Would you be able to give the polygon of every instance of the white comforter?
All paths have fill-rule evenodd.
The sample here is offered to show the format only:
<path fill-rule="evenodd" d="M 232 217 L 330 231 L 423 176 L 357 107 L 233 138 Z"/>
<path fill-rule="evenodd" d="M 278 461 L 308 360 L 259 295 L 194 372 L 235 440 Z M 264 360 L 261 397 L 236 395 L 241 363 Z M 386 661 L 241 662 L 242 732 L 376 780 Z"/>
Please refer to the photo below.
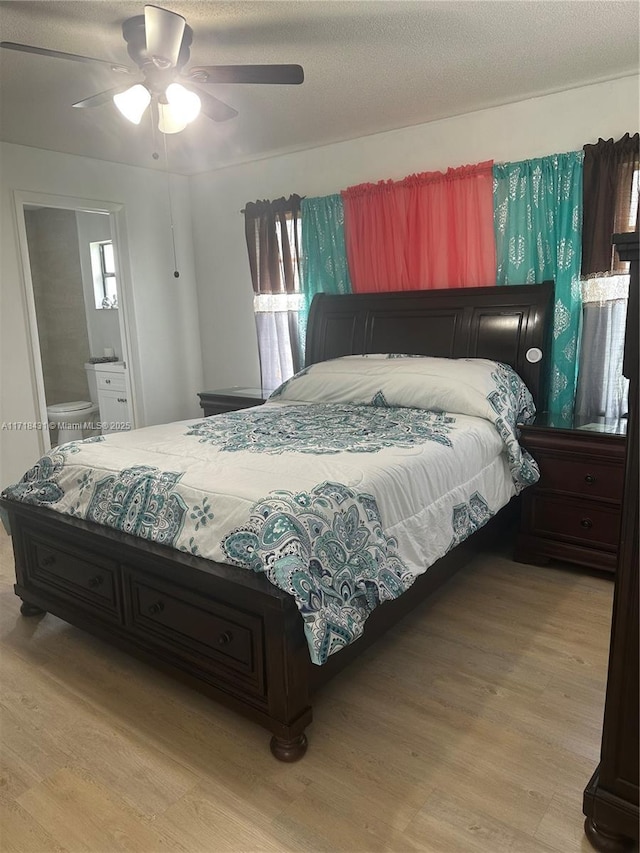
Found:
<path fill-rule="evenodd" d="M 303 616 L 312 661 L 319 663 L 361 634 L 367 617 L 376 605 L 400 594 L 437 559 L 479 527 L 525 485 L 538 479 L 535 464 L 520 451 L 515 434 L 516 418 L 533 412 L 530 396 L 514 372 L 493 362 L 374 357 L 340 359 L 310 368 L 280 388 L 265 406 L 197 421 L 186 421 L 65 444 L 41 459 L 5 496 L 90 520 L 185 551 L 266 574 L 271 582 L 293 595 Z"/>

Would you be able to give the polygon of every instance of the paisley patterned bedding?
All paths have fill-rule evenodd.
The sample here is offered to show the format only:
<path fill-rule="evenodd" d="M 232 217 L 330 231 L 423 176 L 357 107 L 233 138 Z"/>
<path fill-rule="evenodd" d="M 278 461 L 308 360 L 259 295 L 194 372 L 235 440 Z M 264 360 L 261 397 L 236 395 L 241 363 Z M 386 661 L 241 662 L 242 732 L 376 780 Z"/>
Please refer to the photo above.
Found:
<path fill-rule="evenodd" d="M 312 662 L 319 664 L 362 634 L 367 617 L 377 605 L 401 595 L 428 566 L 483 524 L 520 489 L 538 478 L 535 464 L 517 444 L 516 421 L 534 413 L 530 395 L 514 371 L 494 362 L 372 356 L 339 359 L 310 367 L 281 387 L 265 406 L 196 421 L 187 421 L 73 442 L 53 449 L 2 495 L 8 499 L 44 506 L 184 551 L 265 574 L 273 584 L 293 595 L 302 614 Z"/>

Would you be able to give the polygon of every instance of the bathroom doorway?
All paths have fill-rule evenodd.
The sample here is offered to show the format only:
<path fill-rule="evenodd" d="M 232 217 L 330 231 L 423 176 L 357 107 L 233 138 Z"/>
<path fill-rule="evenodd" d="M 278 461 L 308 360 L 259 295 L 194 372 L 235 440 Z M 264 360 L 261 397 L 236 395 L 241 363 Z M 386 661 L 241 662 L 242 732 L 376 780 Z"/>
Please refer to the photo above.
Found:
<path fill-rule="evenodd" d="M 128 282 L 126 254 L 123 250 L 122 206 L 113 204 L 16 192 L 16 211 L 24 274 L 25 293 L 31 340 L 32 364 L 41 428 L 39 432 L 42 453 L 64 441 L 135 426 L 136 414 L 133 374 L 129 341 Z M 109 385 L 119 388 L 113 400 L 100 397 L 100 371 L 108 369 Z M 108 424 L 102 419 L 101 409 L 109 409 L 110 417 L 117 399 L 118 423 Z"/>

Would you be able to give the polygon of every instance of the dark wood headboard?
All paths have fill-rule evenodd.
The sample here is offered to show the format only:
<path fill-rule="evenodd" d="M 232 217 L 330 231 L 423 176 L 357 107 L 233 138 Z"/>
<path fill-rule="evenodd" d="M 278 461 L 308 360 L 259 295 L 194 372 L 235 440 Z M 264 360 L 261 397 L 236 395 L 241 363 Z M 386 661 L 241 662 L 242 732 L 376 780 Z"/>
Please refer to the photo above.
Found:
<path fill-rule="evenodd" d="M 553 282 L 531 285 L 427 290 L 339 295 L 317 294 L 312 302 L 307 331 L 306 364 L 352 354 L 377 353 L 402 353 L 454 358 L 472 357 L 493 359 L 510 365 L 517 371 L 532 392 L 538 409 L 542 410 L 546 401 L 546 383 L 550 358 L 550 334 L 553 300 Z M 528 361 L 527 354 L 534 348 L 542 350 L 542 360 L 535 362 Z"/>

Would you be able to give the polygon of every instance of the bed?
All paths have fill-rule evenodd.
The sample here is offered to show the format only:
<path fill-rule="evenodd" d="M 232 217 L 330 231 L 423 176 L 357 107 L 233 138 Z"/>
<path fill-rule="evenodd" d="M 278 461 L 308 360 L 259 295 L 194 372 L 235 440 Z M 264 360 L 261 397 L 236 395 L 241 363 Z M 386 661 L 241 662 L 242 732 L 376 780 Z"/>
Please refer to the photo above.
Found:
<path fill-rule="evenodd" d="M 71 504 L 62 514 L 48 507 L 40 480 L 37 501 L 31 483 L 26 484 L 31 498 L 24 503 L 10 488 L 1 503 L 9 518 L 16 564 L 16 594 L 22 599 L 21 612 L 26 618 L 49 612 L 151 662 L 271 730 L 272 755 L 283 761 L 297 761 L 307 749 L 305 730 L 312 718 L 311 695 L 324 683 L 471 558 L 480 532 L 453 538 L 436 561 L 407 576 L 407 566 L 390 550 L 385 585 L 364 582 L 359 600 L 377 599 L 346 639 L 345 623 L 332 625 L 319 641 L 317 626 L 288 587 L 292 573 L 278 586 L 278 572 L 252 571 L 246 544 L 269 511 L 255 503 L 252 526 L 233 524 L 223 541 L 223 558 L 206 558 L 182 529 L 180 544 L 154 534 L 151 541 L 108 526 L 98 511 L 75 518 Z M 314 405 L 315 384 L 339 382 L 349 390 L 356 369 L 364 363 L 369 371 L 413 373 L 412 355 L 458 360 L 444 365 L 453 369 L 465 359 L 489 359 L 507 366 L 504 375 L 521 377 L 539 409 L 543 408 L 553 284 L 536 285 L 315 297 L 308 322 L 306 370 L 261 410 L 248 410 L 249 423 L 268 425 L 294 404 L 303 415 Z M 242 433 L 245 412 L 167 426 L 184 441 L 197 441 L 217 459 L 219 434 L 226 423 L 227 440 Z M 301 463 L 294 491 L 286 492 L 287 499 L 303 494 L 326 503 L 354 498 L 330 462 L 347 458 L 331 449 L 319 461 L 329 475 L 323 478 L 322 493 L 298 486 L 307 483 Z M 133 460 L 136 440 L 143 468 L 149 451 L 166 453 L 166 444 L 155 445 L 157 427 L 134 433 L 122 454 Z M 428 414 L 432 444 L 447 444 L 449 432 L 461 421 L 441 411 Z M 405 403 L 379 397 L 369 409 L 376 414 L 375 435 L 388 412 L 412 413 Z M 202 501 L 188 514 L 190 530 L 214 525 L 212 508 Z M 378 511 L 365 489 L 361 505 L 374 530 L 380 530 Z M 169 491 L 152 497 L 165 505 L 168 519 L 175 516 L 171 501 L 177 501 L 184 517 L 187 505 Z M 271 458 L 256 466 L 255 480 L 271 478 Z M 58 454 L 105 452 L 82 444 Z M 483 507 L 471 529 L 483 526 L 492 514 Z M 297 553 L 284 550 L 279 565 L 288 565 Z M 103 480 L 95 507 L 105 505 Z M 110 437 L 109 453 L 116 452 L 119 439 Z M 190 461 L 196 477 L 205 468 Z M 81 492 L 84 487 L 83 476 L 74 477 Z M 499 522 L 503 510 L 486 527 Z M 418 367 L 430 360 L 413 359 Z M 383 535 L 384 545 L 395 541 Z M 335 370 L 345 375 L 335 381 Z"/>

